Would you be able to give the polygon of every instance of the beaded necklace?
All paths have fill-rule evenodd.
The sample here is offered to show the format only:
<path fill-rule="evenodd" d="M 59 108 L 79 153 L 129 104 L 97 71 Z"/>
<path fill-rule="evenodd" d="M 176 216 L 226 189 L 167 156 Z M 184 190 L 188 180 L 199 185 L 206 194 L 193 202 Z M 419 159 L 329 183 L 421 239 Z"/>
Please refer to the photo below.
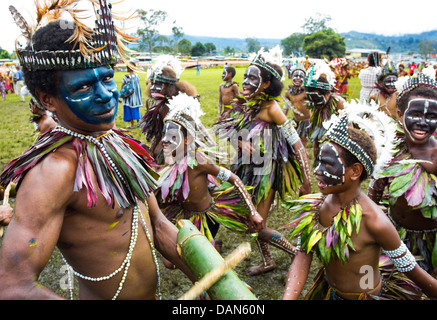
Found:
<path fill-rule="evenodd" d="M 91 277 L 83 275 L 76 271 L 71 267 L 62 255 L 62 258 L 72 273 L 82 279 L 95 282 L 105 281 L 113 277 L 124 269 L 123 275 L 116 292 L 112 299 L 115 300 L 121 292 L 126 279 L 132 256 L 133 249 L 135 248 L 138 234 L 138 217 L 139 215 L 151 249 L 157 272 L 158 285 L 157 292 L 157 297 L 160 298 L 160 279 L 159 266 L 153 242 L 143 216 L 139 212 L 137 203 L 134 208 L 133 213 L 130 242 L 127 254 L 123 262 L 118 269 L 106 276 L 98 277 Z M 122 174 L 107 151 L 104 144 L 99 141 L 99 139 L 111 133 L 111 131 L 97 138 L 90 136 L 86 136 L 60 126 L 57 126 L 53 131 L 59 131 L 78 138 L 82 140 L 85 140 L 97 146 L 119 179 L 128 187 L 130 187 Z M 70 281 L 70 292 L 71 298 L 73 297 L 72 292 L 72 281 Z M 145 202 L 145 203 L 147 207 L 147 202 Z"/>
<path fill-rule="evenodd" d="M 133 251 L 135 247 L 138 235 L 138 227 L 139 217 L 141 218 L 141 222 L 150 246 L 151 248 L 153 258 L 157 272 L 157 287 L 156 298 L 160 300 L 161 299 L 160 286 L 160 276 L 159 265 L 154 245 L 150 234 L 143 216 L 139 211 L 138 205 L 136 205 L 133 210 L 133 214 L 131 232 L 131 237 L 127 255 L 119 267 L 113 272 L 106 276 L 98 277 L 90 277 L 82 274 L 74 270 L 69 264 L 62 254 L 61 255 L 62 259 L 69 269 L 70 298 L 73 299 L 73 281 L 72 274 L 80 278 L 88 281 L 97 282 L 105 281 L 110 279 L 119 273 L 124 269 L 123 275 L 116 292 L 111 300 L 117 299 L 122 289 L 126 279 L 132 256 Z M 148 209 L 147 203 L 146 206 Z"/>

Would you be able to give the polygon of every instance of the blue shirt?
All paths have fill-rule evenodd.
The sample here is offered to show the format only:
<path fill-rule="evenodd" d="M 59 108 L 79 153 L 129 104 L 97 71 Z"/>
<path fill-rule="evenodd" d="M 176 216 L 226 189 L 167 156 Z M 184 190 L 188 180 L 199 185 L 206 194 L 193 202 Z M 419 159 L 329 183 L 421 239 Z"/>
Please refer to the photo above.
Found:
<path fill-rule="evenodd" d="M 18 70 L 16 73 L 15 77 L 18 78 L 17 81 L 21 81 L 24 80 L 23 75 L 23 74 L 22 70 Z"/>

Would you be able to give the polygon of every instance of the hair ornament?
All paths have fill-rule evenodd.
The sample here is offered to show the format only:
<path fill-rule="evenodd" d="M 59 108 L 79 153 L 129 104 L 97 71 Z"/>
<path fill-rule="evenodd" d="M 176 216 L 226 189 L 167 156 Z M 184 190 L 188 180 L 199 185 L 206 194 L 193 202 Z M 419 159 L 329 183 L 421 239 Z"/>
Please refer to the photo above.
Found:
<path fill-rule="evenodd" d="M 340 110 L 340 116 L 333 115 L 330 120 L 323 124 L 328 130 L 324 138 L 325 139 L 335 142 L 349 151 L 362 163 L 369 176 L 377 177 L 380 172 L 384 169 L 395 153 L 397 124 L 394 120 L 383 112 L 378 110 L 379 106 L 373 100 L 369 103 L 362 103 L 357 100 L 353 100 L 350 102 L 346 103 L 343 110 Z M 374 165 L 369 155 L 355 142 L 350 139 L 347 129 L 349 125 L 357 129 L 364 131 L 371 137 L 375 145 L 377 153 L 377 159 Z"/>
<path fill-rule="evenodd" d="M 157 57 L 155 62 L 151 69 L 151 73 L 149 79 L 166 83 L 172 84 L 178 81 L 180 76 L 184 70 L 182 66 L 180 61 L 175 57 L 170 55 L 162 55 Z M 166 77 L 162 75 L 162 71 L 164 67 L 168 67 L 172 69 L 176 74 L 176 78 Z"/>
<path fill-rule="evenodd" d="M 282 48 L 281 50 L 279 46 L 277 46 L 268 52 L 264 51 L 264 48 L 262 47 L 255 56 L 251 59 L 251 64 L 256 65 L 266 70 L 271 73 L 274 77 L 280 81 L 282 80 L 282 77 L 274 68 L 267 64 L 267 62 L 276 64 L 280 66 L 282 65 Z"/>
<path fill-rule="evenodd" d="M 112 4 L 104 0 L 52 0 L 46 1 L 35 0 L 36 14 L 36 25 L 31 27 L 13 5 L 9 9 L 16 23 L 20 28 L 26 41 L 26 45 L 20 46 L 17 38 L 16 45 L 16 52 L 21 65 L 31 70 L 59 70 L 93 68 L 105 65 L 114 65 L 120 57 L 130 68 L 137 70 L 130 62 L 129 50 L 126 45 L 137 38 L 125 34 L 122 29 L 115 26 L 114 20 L 129 20 L 133 15 L 125 18 L 120 15 L 112 13 Z M 66 41 L 73 44 L 73 50 L 46 50 L 38 51 L 34 50 L 32 39 L 36 31 L 53 21 L 59 21 L 66 24 L 65 28 L 74 27 L 73 35 Z M 94 12 L 95 24 L 93 29 L 82 22 L 90 17 L 82 15 L 91 10 L 80 9 L 76 6 L 80 3 L 86 2 L 91 4 Z"/>

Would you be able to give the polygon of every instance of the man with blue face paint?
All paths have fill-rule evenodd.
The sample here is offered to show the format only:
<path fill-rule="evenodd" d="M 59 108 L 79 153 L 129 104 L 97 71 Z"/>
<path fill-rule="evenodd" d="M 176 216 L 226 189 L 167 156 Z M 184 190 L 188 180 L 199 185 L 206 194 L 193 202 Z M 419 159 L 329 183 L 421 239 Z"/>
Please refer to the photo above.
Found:
<path fill-rule="evenodd" d="M 38 16 L 36 28 L 29 28 L 15 8 L 10 9 L 27 42 L 27 47 L 17 49 L 26 82 L 32 97 L 39 106 L 55 114 L 58 124 L 55 128 L 41 135 L 27 151 L 9 164 L 0 176 L 0 181 L 3 187 L 12 182 L 17 184 L 15 215 L 5 234 L 0 253 L 0 299 L 50 299 L 65 298 L 36 282 L 40 273 L 57 245 L 69 272 L 78 278 L 80 299 L 159 299 L 160 276 L 156 249 L 194 281 L 176 251 L 177 228 L 164 217 L 157 204 L 154 194 L 158 177 L 152 168 L 151 158 L 139 142 L 116 130 L 114 121 L 117 110 L 119 94 L 113 77 L 116 51 L 123 60 L 130 60 L 120 49 L 119 44 L 123 39 L 112 24 L 111 5 L 102 0 L 96 4 L 96 29 L 84 29 L 80 17 L 74 16 L 75 23 L 56 19 L 64 13 L 77 14 L 74 6 L 77 1 L 47 1 L 42 5 L 36 1 Z M 65 293 L 73 297 L 73 288 Z"/>

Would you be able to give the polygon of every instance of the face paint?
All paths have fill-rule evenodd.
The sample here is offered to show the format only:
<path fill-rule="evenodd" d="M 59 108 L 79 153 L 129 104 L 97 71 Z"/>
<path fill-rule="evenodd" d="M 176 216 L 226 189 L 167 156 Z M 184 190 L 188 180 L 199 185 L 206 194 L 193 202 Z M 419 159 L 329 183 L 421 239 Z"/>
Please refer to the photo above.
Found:
<path fill-rule="evenodd" d="M 156 99 L 165 96 L 165 86 L 163 82 L 159 81 L 152 80 L 152 84 L 150 88 L 150 90 L 152 98 Z"/>
<path fill-rule="evenodd" d="M 306 88 L 306 91 L 308 99 L 316 106 L 322 106 L 326 104 L 326 100 L 325 95 L 320 94 L 318 91 L 312 90 L 314 88 Z"/>
<path fill-rule="evenodd" d="M 170 121 L 166 121 L 164 127 L 163 137 L 162 139 L 163 151 L 166 156 L 176 157 L 176 152 L 181 146 L 184 140 L 184 137 L 182 131 L 182 127 L 178 124 L 174 122 Z"/>
<path fill-rule="evenodd" d="M 305 77 L 305 73 L 301 70 L 297 70 L 293 72 L 292 76 L 292 80 L 293 84 L 297 86 L 301 86 L 303 82 Z"/>
<path fill-rule="evenodd" d="M 388 92 L 394 92 L 396 89 L 395 84 L 397 80 L 397 76 L 393 75 L 387 75 L 382 82 L 382 86 L 385 87 Z"/>
<path fill-rule="evenodd" d="M 249 99 L 255 96 L 259 91 L 260 87 L 262 83 L 261 72 L 259 68 L 255 66 L 251 65 L 246 70 L 244 75 L 244 79 L 242 83 L 243 93 L 244 96 Z"/>
<path fill-rule="evenodd" d="M 60 73 L 59 86 L 61 96 L 75 116 L 87 124 L 99 125 L 100 124 L 109 124 L 114 121 L 117 111 L 119 94 L 116 83 L 113 78 L 114 72 L 110 67 L 100 67 L 99 68 L 79 70 L 73 70 L 63 71 Z"/>
<path fill-rule="evenodd" d="M 408 134 L 412 141 L 416 142 L 426 142 L 434 133 L 437 128 L 437 101 L 424 98 L 416 98 L 409 101 L 406 109 L 403 115 L 403 123 L 405 130 Z"/>
<path fill-rule="evenodd" d="M 226 78 L 228 74 L 228 73 L 226 69 L 223 69 L 222 78 L 222 79 L 224 82 Z"/>
<path fill-rule="evenodd" d="M 333 144 L 329 142 L 325 142 L 321 147 L 318 157 L 319 165 L 315 168 L 314 172 L 318 181 L 318 186 L 321 190 L 327 187 L 340 185 L 344 184 L 345 168 L 337 150 Z"/>

